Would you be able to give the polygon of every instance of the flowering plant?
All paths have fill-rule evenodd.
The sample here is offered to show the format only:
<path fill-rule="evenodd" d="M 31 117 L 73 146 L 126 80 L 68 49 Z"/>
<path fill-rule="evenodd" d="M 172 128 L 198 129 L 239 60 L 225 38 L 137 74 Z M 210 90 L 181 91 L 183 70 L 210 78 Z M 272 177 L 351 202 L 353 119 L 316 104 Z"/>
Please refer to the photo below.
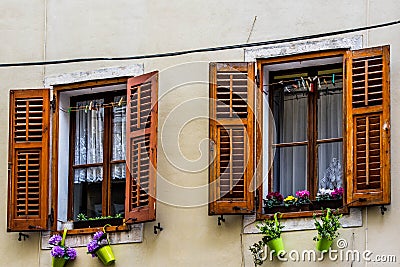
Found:
<path fill-rule="evenodd" d="M 77 254 L 76 249 L 65 246 L 65 240 L 66 230 L 64 230 L 64 234 L 62 238 L 59 234 L 58 234 L 51 236 L 48 242 L 48 243 L 54 247 L 51 250 L 51 256 L 55 258 L 62 258 L 66 260 L 73 260 L 76 258 Z"/>
<path fill-rule="evenodd" d="M 303 191 L 297 191 L 296 193 L 297 199 L 298 197 L 297 203 L 300 204 L 307 204 L 311 203 L 310 198 L 309 200 L 310 194 L 310 192 L 306 190 L 301 190 Z"/>
<path fill-rule="evenodd" d="M 106 232 L 101 231 L 97 231 L 93 236 L 93 240 L 88 243 L 87 246 L 88 251 L 87 253 L 92 255 L 92 257 L 97 257 L 96 253 L 100 248 L 104 246 L 109 245 L 109 243 Z"/>
<path fill-rule="evenodd" d="M 287 206 L 296 205 L 297 201 L 297 198 L 291 195 L 287 196 L 284 200 L 284 205 Z"/>
<path fill-rule="evenodd" d="M 266 198 L 268 199 L 264 200 L 266 205 L 270 208 L 274 206 L 277 206 L 282 204 L 284 199 L 282 195 L 278 192 L 269 192 Z"/>
<path fill-rule="evenodd" d="M 328 189 L 320 188 L 317 194 L 316 200 L 318 201 L 321 200 L 335 200 L 342 199 L 344 191 L 344 190 L 341 186 L 340 188 L 336 188 L 332 190 L 333 189 Z"/>

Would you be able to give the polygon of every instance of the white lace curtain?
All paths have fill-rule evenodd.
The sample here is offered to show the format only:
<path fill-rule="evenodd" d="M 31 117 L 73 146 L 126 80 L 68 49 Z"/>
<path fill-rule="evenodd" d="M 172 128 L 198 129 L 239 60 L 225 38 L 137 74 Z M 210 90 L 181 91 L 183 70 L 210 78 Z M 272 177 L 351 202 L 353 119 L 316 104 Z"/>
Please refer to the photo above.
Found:
<path fill-rule="evenodd" d="M 83 108 L 76 112 L 75 147 L 75 154 L 74 165 L 98 163 L 103 163 L 104 122 L 104 108 L 100 107 L 105 101 L 102 99 L 98 99 L 92 102 L 93 106 L 98 107 L 97 109 L 87 110 Z M 125 116 L 125 106 L 121 107 L 114 107 L 112 142 L 112 160 L 125 160 L 125 133 L 126 129 Z M 85 167 L 76 169 L 74 175 L 74 183 L 91 182 L 101 182 L 103 178 L 103 171 L 102 167 Z M 125 163 L 113 164 L 111 169 L 112 179 L 121 179 L 125 178 Z M 77 103 L 77 107 L 88 107 L 91 101 L 81 101 Z"/>
<path fill-rule="evenodd" d="M 279 191 L 285 196 L 295 194 L 296 191 L 307 189 L 307 147 L 303 145 L 275 149 L 274 170 L 274 191 Z M 275 143 L 296 142 L 307 141 L 307 98 L 300 95 L 296 97 L 290 94 L 286 94 L 280 101 L 284 100 L 284 105 L 275 106 L 275 113 L 279 112 L 277 122 L 277 132 Z M 331 87 L 329 92 L 321 92 L 318 102 L 318 139 L 342 137 L 342 96 L 341 91 L 335 91 Z M 342 142 L 336 142 L 334 143 L 320 144 L 318 150 L 318 170 L 319 188 L 331 188 L 342 187 L 342 164 L 343 160 L 342 153 Z M 336 84 L 336 87 L 341 86 L 341 84 Z"/>

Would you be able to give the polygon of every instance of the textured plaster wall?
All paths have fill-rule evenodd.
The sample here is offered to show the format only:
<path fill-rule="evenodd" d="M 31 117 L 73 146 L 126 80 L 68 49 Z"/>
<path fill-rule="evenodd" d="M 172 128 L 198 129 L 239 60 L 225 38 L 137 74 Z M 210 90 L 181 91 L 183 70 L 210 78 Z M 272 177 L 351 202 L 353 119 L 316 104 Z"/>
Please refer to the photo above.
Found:
<path fill-rule="evenodd" d="M 250 42 L 269 40 L 339 30 L 385 22 L 399 19 L 400 4 L 399 0 L 331 0 L 322 2 L 318 0 L 222 1 L 166 1 L 90 0 L 86 1 L 72 0 L 3 0 L 0 4 L 2 12 L 0 19 L 0 63 L 27 61 L 66 59 L 85 57 L 107 57 L 137 55 L 247 42 L 255 15 L 257 19 L 250 37 Z M 139 243 L 113 246 L 117 259 L 115 266 L 253 266 L 248 247 L 261 237 L 257 234 L 242 234 L 242 218 L 238 216 L 225 216 L 227 221 L 218 227 L 216 217 L 208 217 L 205 203 L 208 192 L 202 188 L 208 181 L 207 169 L 203 167 L 206 162 L 208 127 L 207 119 L 208 105 L 206 99 L 208 95 L 208 61 L 243 61 L 244 51 L 239 49 L 227 51 L 196 54 L 167 58 L 134 61 L 77 63 L 40 67 L 24 67 L 0 68 L 0 126 L 0 175 L 0 228 L 3 232 L 0 236 L 1 265 L 15 267 L 27 265 L 35 267 L 50 266 L 49 250 L 41 250 L 39 234 L 32 233 L 27 241 L 17 242 L 18 233 L 6 233 L 7 157 L 8 125 L 8 91 L 12 88 L 42 88 L 45 77 L 80 71 L 84 72 L 109 67 L 121 67 L 133 64 L 144 64 L 145 71 L 160 70 L 160 81 L 159 126 L 165 125 L 165 131 L 159 133 L 159 144 L 164 143 L 165 149 L 159 145 L 158 168 L 162 182 L 158 183 L 158 194 L 166 203 L 159 202 L 157 208 L 157 219 L 165 229 L 158 235 L 153 234 L 153 223 L 146 223 L 144 227 L 143 242 Z M 395 246 L 399 231 L 397 225 L 400 217 L 398 189 L 400 185 L 398 180 L 400 155 L 397 150 L 399 137 L 399 119 L 394 115 L 400 112 L 398 85 L 400 81 L 400 44 L 399 26 L 358 33 L 363 35 L 364 46 L 391 44 L 392 164 L 392 205 L 383 217 L 377 208 L 363 209 L 363 227 L 347 228 L 341 231 L 343 237 L 347 239 L 351 248 L 362 250 L 366 247 L 378 254 L 396 254 L 400 263 L 400 249 Z M 285 232 L 286 249 L 312 249 L 314 230 Z M 67 266 L 102 266 L 99 262 L 86 255 L 84 248 L 78 248 L 78 260 Z M 306 263 L 310 266 L 366 266 L 362 263 L 324 262 Z M 195 114 L 197 119 L 181 124 L 187 113 Z M 191 108 L 188 112 L 180 112 L 181 103 L 188 103 Z M 296 262 L 280 263 L 276 262 L 264 265 L 293 266 Z M 181 150 L 170 148 L 178 142 Z M 181 189 L 194 187 L 200 188 L 194 191 Z M 172 183 L 179 187 L 168 187 Z M 368 266 L 381 266 L 375 263 Z M 192 208 L 179 206 L 197 206 Z"/>

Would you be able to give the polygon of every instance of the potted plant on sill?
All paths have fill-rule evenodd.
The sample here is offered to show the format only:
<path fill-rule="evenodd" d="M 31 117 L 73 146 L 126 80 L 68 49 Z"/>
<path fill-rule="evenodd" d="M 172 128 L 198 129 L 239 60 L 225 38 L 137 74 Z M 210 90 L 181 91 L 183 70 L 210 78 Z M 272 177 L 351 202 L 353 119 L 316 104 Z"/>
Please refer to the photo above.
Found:
<path fill-rule="evenodd" d="M 263 200 L 264 204 L 264 212 L 267 214 L 274 214 L 277 212 L 283 212 L 285 211 L 285 207 L 283 201 L 284 199 L 282 195 L 278 192 L 271 192 L 267 194 L 266 199 Z"/>
<path fill-rule="evenodd" d="M 287 212 L 295 212 L 300 210 L 300 206 L 299 208 L 297 201 L 298 199 L 295 197 L 291 195 L 288 195 L 284 200 L 284 205 L 286 209 L 284 210 Z"/>
<path fill-rule="evenodd" d="M 258 223 L 257 227 L 261 232 L 263 235 L 262 240 L 264 244 L 268 245 L 268 247 L 272 250 L 270 251 L 274 251 L 273 255 L 279 254 L 284 251 L 284 246 L 283 241 L 281 235 L 282 229 L 285 227 L 281 225 L 279 220 L 278 219 L 278 214 L 280 213 L 275 213 L 273 219 L 269 219 L 265 220 L 259 224 Z"/>
<path fill-rule="evenodd" d="M 314 203 L 315 209 L 319 209 L 328 208 L 335 209 L 343 206 L 343 197 L 344 189 L 341 187 L 333 189 L 326 189 L 320 188 L 317 194 L 316 200 Z"/>
<path fill-rule="evenodd" d="M 85 214 L 81 213 L 77 215 L 77 221 L 73 221 L 74 229 L 85 228 L 104 227 L 102 226 L 107 225 L 118 226 L 123 224 L 123 218 L 121 214 L 117 214 L 114 216 L 102 216 L 100 217 L 88 218 Z"/>
<path fill-rule="evenodd" d="M 73 260 L 76 258 L 77 254 L 76 249 L 65 246 L 65 240 L 67 232 L 67 230 L 65 227 L 62 238 L 59 234 L 58 234 L 51 236 L 48 242 L 48 243 L 54 247 L 51 249 L 52 261 L 52 267 L 63 267 L 69 260 Z"/>
<path fill-rule="evenodd" d="M 318 251 L 328 251 L 331 246 L 334 239 L 339 236 L 338 230 L 341 226 L 339 220 L 342 216 L 342 214 L 335 214 L 328 208 L 325 213 L 321 214 L 321 222 L 318 221 L 315 214 L 313 216 L 314 220 L 314 224 L 316 228 L 318 234 L 313 239 L 317 241 L 316 248 Z"/>
<path fill-rule="evenodd" d="M 106 225 L 103 227 L 103 231 L 100 231 L 96 232 L 93 236 L 93 240 L 88 243 L 87 246 L 88 251 L 87 253 L 92 255 L 92 257 L 97 257 L 101 260 L 104 265 L 109 265 L 115 262 L 115 257 L 111 248 L 109 240 L 107 234 L 105 230 L 106 227 L 112 225 Z"/>
<path fill-rule="evenodd" d="M 297 205 L 301 208 L 299 209 L 303 211 L 307 211 L 311 210 L 311 207 L 310 207 L 312 204 L 311 200 L 309 199 L 310 195 L 309 191 L 305 190 L 301 190 L 303 191 L 298 191 L 296 192 L 297 200 Z"/>

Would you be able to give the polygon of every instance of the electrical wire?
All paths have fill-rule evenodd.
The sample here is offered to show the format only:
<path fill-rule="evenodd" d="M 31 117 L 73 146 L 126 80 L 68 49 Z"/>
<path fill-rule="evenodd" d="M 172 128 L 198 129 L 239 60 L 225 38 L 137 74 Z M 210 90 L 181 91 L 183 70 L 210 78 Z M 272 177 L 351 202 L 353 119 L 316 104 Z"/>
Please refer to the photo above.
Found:
<path fill-rule="evenodd" d="M 253 47 L 261 46 L 284 43 L 300 41 L 331 36 L 357 32 L 362 31 L 386 27 L 394 25 L 400 24 L 400 20 L 368 26 L 349 29 L 309 35 L 303 36 L 280 39 L 267 41 L 248 43 L 232 45 L 212 47 L 187 50 L 172 52 L 152 54 L 121 57 L 103 57 L 83 58 L 79 58 L 60 60 L 26 62 L 8 63 L 0 63 L 0 68 L 9 67 L 29 66 L 52 65 L 83 62 L 104 61 L 117 61 L 130 60 L 145 59 L 169 57 L 189 54 L 219 51 Z"/>

